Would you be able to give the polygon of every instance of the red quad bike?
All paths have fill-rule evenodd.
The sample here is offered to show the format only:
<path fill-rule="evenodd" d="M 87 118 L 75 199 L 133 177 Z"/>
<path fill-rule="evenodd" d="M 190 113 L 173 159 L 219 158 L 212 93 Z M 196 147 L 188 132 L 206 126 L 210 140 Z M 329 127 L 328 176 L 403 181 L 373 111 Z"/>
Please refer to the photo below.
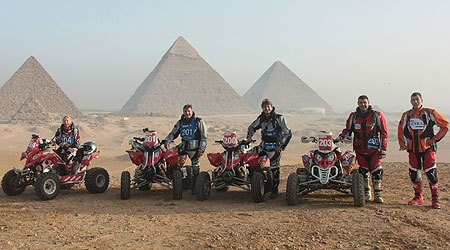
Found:
<path fill-rule="evenodd" d="M 348 194 L 352 193 L 354 198 L 354 205 L 358 207 L 364 207 L 365 203 L 363 177 L 357 169 L 356 156 L 353 152 L 347 151 L 342 155 L 339 148 L 336 144 L 340 139 L 333 139 L 331 132 L 322 131 L 318 137 L 307 137 L 303 136 L 301 139 L 302 143 L 307 143 L 312 142 L 316 144 L 315 149 L 302 156 L 304 168 L 298 168 L 296 172 L 289 175 L 287 183 L 286 192 L 287 203 L 290 205 L 295 205 L 299 203 L 299 196 L 321 189 L 331 189 Z M 352 141 L 346 138 L 345 142 L 349 143 Z"/>
<path fill-rule="evenodd" d="M 109 176 L 106 170 L 98 167 L 88 169 L 92 160 L 99 156 L 95 142 L 85 142 L 79 149 L 75 148 L 72 149 L 67 161 L 64 161 L 51 147 L 55 142 L 43 139 L 39 135 L 33 134 L 26 151 L 21 154 L 21 160 L 27 159 L 23 170 L 19 170 L 15 168 L 7 172 L 2 179 L 2 189 L 6 194 L 11 196 L 21 194 L 28 185 L 34 185 L 35 191 L 38 197 L 42 200 L 50 200 L 55 198 L 59 193 L 61 188 L 66 189 L 71 188 L 74 184 L 78 184 L 84 182 L 87 189 L 90 193 L 102 193 L 108 188 L 109 182 Z"/>
<path fill-rule="evenodd" d="M 142 191 L 146 191 L 150 190 L 153 183 L 157 183 L 172 189 L 173 191 L 173 198 L 181 201 L 184 189 L 190 188 L 191 181 L 190 168 L 184 166 L 180 166 L 179 162 L 184 164 L 187 156 L 180 156 L 177 147 L 169 149 L 165 149 L 157 137 L 157 132 L 146 129 L 143 129 L 146 138 L 138 137 L 134 137 L 130 141 L 131 149 L 126 151 L 129 155 L 132 162 L 136 167 L 133 179 L 132 180 L 129 171 L 123 171 L 121 175 L 121 199 L 125 200 L 130 198 L 130 190 L 136 188 Z"/>
<path fill-rule="evenodd" d="M 225 134 L 223 140 L 214 141 L 220 143 L 225 150 L 220 153 L 207 153 L 208 161 L 216 168 L 212 172 L 212 180 L 208 172 L 203 171 L 198 175 L 195 187 L 197 199 L 203 201 L 208 199 L 212 190 L 220 192 L 224 192 L 228 190 L 229 186 L 235 186 L 251 192 L 251 196 L 254 202 L 258 203 L 264 200 L 265 193 L 271 191 L 273 178 L 272 173 L 267 167 L 263 167 L 268 163 L 268 157 L 264 156 L 260 157 L 257 151 L 258 147 L 249 150 L 251 142 L 244 140 L 239 141 L 235 132 Z"/>

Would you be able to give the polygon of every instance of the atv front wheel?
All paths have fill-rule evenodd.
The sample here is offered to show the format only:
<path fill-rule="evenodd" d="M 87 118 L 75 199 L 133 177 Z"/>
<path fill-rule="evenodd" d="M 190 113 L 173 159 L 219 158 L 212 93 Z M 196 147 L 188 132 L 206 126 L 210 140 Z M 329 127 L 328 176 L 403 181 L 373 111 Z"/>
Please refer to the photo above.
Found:
<path fill-rule="evenodd" d="M 131 183 L 130 176 L 130 172 L 126 171 L 123 171 L 121 174 L 121 178 L 120 195 L 122 200 L 126 200 L 130 198 L 130 187 Z"/>
<path fill-rule="evenodd" d="M 51 172 L 47 172 L 38 176 L 34 185 L 37 196 L 42 200 L 51 200 L 55 198 L 59 194 L 61 187 L 59 179 L 57 175 Z"/>
<path fill-rule="evenodd" d="M 365 205 L 365 201 L 364 182 L 363 175 L 357 171 L 353 171 L 352 174 L 352 189 L 354 200 L 354 205 L 358 207 L 362 207 Z"/>
<path fill-rule="evenodd" d="M 107 171 L 105 169 L 101 168 L 93 168 L 88 170 L 87 169 L 85 180 L 85 185 L 87 189 L 90 193 L 103 193 L 108 188 L 109 184 L 109 175 Z"/>
<path fill-rule="evenodd" d="M 297 173 L 291 173 L 288 178 L 287 182 L 286 191 L 286 197 L 288 205 L 297 205 L 299 202 L 298 188 L 299 182 L 299 177 Z"/>
<path fill-rule="evenodd" d="M 177 169 L 174 171 L 172 182 L 173 190 L 173 198 L 176 200 L 180 200 L 182 199 L 183 191 L 183 176 L 181 170 Z"/>
<path fill-rule="evenodd" d="M 1 183 L 3 191 L 8 195 L 11 196 L 19 195 L 20 194 L 25 190 L 26 186 L 21 186 L 20 183 L 20 177 L 16 174 L 14 170 L 9 170 L 4 176 Z"/>
<path fill-rule="evenodd" d="M 198 200 L 201 201 L 207 200 L 209 198 L 211 191 L 211 183 L 209 174 L 206 172 L 201 172 L 198 176 L 196 182 L 195 189 L 196 187 L 196 195 Z"/>
<path fill-rule="evenodd" d="M 263 173 L 258 171 L 258 172 L 253 173 L 253 175 L 251 181 L 251 192 L 252 200 L 256 203 L 258 203 L 264 201 L 265 191 L 265 180 L 264 175 Z"/>

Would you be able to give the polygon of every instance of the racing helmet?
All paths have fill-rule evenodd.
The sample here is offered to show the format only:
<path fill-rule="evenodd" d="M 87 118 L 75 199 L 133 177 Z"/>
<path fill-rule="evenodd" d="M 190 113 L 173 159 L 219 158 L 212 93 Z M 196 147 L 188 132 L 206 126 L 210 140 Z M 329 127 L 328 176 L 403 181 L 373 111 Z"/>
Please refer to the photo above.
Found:
<path fill-rule="evenodd" d="M 86 155 L 91 154 L 97 151 L 97 147 L 95 143 L 96 142 L 90 141 L 86 142 L 82 145 L 83 150 L 83 154 Z"/>

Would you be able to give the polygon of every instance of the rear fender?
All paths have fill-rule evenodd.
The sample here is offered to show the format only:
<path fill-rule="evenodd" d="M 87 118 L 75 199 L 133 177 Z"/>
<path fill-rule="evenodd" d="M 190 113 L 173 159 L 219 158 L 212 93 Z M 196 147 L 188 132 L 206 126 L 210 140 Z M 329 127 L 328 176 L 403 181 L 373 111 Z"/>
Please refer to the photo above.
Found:
<path fill-rule="evenodd" d="M 208 161 L 209 159 L 210 164 L 216 167 L 218 167 L 222 162 L 223 157 L 223 153 L 208 153 L 207 155 Z"/>

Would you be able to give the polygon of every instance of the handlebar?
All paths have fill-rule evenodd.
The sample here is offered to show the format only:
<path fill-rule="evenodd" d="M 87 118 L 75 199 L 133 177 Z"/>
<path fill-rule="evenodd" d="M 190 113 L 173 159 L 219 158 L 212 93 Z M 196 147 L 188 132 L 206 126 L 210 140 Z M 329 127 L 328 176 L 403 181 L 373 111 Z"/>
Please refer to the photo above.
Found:
<path fill-rule="evenodd" d="M 145 138 L 139 137 L 133 137 L 134 140 L 143 141 L 145 140 Z"/>

